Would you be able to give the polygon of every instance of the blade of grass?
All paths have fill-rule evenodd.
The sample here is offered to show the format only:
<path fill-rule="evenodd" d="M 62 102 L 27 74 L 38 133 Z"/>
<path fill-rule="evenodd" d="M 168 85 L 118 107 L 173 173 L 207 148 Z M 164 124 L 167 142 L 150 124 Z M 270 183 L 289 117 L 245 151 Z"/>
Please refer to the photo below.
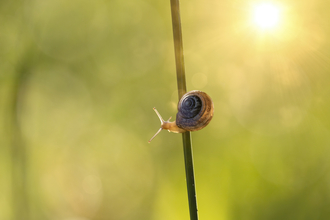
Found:
<path fill-rule="evenodd" d="M 183 46 L 181 25 L 180 16 L 179 4 L 179 0 L 171 0 L 171 8 L 172 20 L 174 43 L 176 64 L 177 80 L 179 99 L 180 100 L 182 96 L 186 93 L 186 86 L 185 73 L 183 53 Z M 182 134 L 184 154 L 186 175 L 187 188 L 188 194 L 188 198 L 190 214 L 190 220 L 197 220 L 198 218 L 197 201 L 196 196 L 195 183 L 193 161 L 192 149 L 191 138 L 191 134 L 187 131 Z"/>
<path fill-rule="evenodd" d="M 34 55 L 28 48 L 26 52 L 18 61 L 16 67 L 15 75 L 13 79 L 12 89 L 10 95 L 8 105 L 7 131 L 9 135 L 11 144 L 10 146 L 11 154 L 11 177 L 12 199 L 12 220 L 28 220 L 31 218 L 30 213 L 29 183 L 29 165 L 28 156 L 29 152 L 24 140 L 21 126 L 19 118 L 20 118 L 20 111 L 22 107 L 22 100 L 23 102 L 27 82 L 34 57 Z"/>

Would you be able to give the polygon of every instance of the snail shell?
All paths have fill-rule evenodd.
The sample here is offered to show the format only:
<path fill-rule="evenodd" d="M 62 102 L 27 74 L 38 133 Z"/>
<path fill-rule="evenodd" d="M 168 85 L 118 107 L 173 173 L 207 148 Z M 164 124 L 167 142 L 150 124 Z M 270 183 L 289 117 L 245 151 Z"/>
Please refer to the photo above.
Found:
<path fill-rule="evenodd" d="M 159 118 L 161 122 L 161 127 L 153 137 L 149 140 L 149 144 L 154 137 L 158 135 L 158 133 L 164 129 L 168 130 L 170 132 L 178 133 L 182 133 L 188 131 L 196 131 L 201 129 L 208 125 L 212 118 L 213 117 L 214 107 L 213 103 L 210 97 L 205 92 L 194 90 L 183 95 L 178 104 L 178 112 L 176 116 L 176 122 L 170 122 L 171 117 L 165 122 L 161 116 L 155 108 L 153 108 Z"/>
<path fill-rule="evenodd" d="M 176 125 L 181 128 L 187 131 L 196 131 L 201 129 L 208 125 L 211 120 L 213 116 L 214 106 L 212 101 L 210 97 L 205 92 L 194 90 L 185 94 L 180 100 L 178 104 L 178 112 L 176 116 Z"/>

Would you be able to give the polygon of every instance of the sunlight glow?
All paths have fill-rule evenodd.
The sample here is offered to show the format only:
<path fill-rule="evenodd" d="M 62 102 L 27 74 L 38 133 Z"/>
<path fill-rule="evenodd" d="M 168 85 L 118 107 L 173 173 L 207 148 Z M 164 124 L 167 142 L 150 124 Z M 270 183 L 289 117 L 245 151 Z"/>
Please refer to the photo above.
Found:
<path fill-rule="evenodd" d="M 264 29 L 269 29 L 273 28 L 277 26 L 280 20 L 280 9 L 276 5 L 269 3 L 263 3 L 258 5 L 257 4 L 254 8 L 253 13 L 253 18 L 254 22 L 259 28 Z"/>

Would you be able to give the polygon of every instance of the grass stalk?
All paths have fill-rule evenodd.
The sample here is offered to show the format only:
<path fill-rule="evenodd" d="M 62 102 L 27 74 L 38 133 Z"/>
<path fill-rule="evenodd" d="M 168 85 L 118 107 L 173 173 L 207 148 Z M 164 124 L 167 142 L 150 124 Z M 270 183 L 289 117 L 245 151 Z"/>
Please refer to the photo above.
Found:
<path fill-rule="evenodd" d="M 30 211 L 28 187 L 28 150 L 24 142 L 19 119 L 20 115 L 20 111 L 19 111 L 22 106 L 22 101 L 26 84 L 27 77 L 29 70 L 30 60 L 27 56 L 33 57 L 31 56 L 33 55 L 27 52 L 27 55 L 23 56 L 17 65 L 16 74 L 13 81 L 13 85 L 11 93 L 10 93 L 7 123 L 8 123 L 8 132 L 10 139 L 11 144 L 10 148 L 11 152 L 11 176 L 12 198 L 12 220 L 26 220 L 30 219 Z"/>
<path fill-rule="evenodd" d="M 183 51 L 183 45 L 181 24 L 180 17 L 179 0 L 171 0 L 171 8 L 172 20 L 174 43 L 176 64 L 177 80 L 178 89 L 179 101 L 186 92 L 186 86 L 185 73 Z M 190 216 L 190 220 L 197 220 L 198 218 L 197 201 L 196 196 L 195 183 L 193 161 L 192 148 L 191 135 L 188 131 L 182 134 L 184 154 L 186 177 L 188 197 Z"/>

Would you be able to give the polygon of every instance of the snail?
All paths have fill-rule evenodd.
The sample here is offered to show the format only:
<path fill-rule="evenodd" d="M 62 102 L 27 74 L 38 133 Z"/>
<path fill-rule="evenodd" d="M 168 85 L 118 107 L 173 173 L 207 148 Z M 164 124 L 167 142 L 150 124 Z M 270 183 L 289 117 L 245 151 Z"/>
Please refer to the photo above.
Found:
<path fill-rule="evenodd" d="M 176 116 L 176 121 L 170 122 L 171 117 L 165 122 L 162 117 L 156 109 L 157 108 L 153 108 L 159 118 L 161 122 L 161 127 L 156 133 L 148 142 L 149 143 L 164 129 L 170 132 L 178 133 L 182 133 L 188 131 L 196 131 L 201 129 L 208 125 L 211 120 L 213 116 L 214 106 L 212 101 L 209 95 L 204 92 L 196 90 L 193 90 L 183 95 L 178 104 L 178 112 Z"/>

